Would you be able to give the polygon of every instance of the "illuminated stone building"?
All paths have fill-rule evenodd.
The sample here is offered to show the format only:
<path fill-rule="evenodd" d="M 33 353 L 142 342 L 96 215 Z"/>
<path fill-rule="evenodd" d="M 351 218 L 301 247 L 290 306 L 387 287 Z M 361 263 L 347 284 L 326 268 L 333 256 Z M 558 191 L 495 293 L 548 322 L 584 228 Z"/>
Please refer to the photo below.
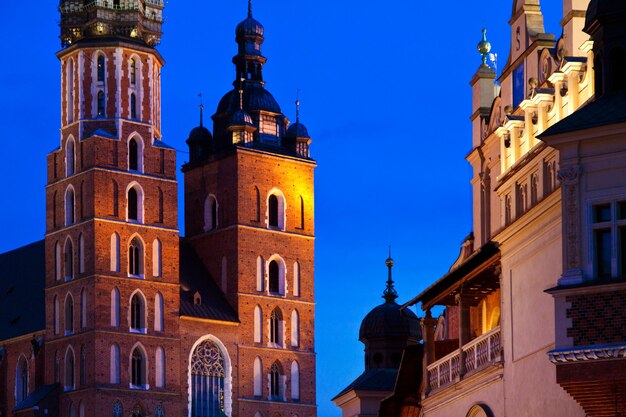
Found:
<path fill-rule="evenodd" d="M 473 78 L 472 149 L 467 158 L 473 169 L 473 233 L 463 243 L 460 256 L 447 273 L 402 308 L 420 303 L 426 317 L 422 319 L 424 344 L 422 380 L 396 387 L 394 398 L 399 401 L 420 393 L 422 416 L 553 416 L 584 417 L 617 416 L 626 414 L 626 323 L 623 313 L 626 303 L 626 284 L 624 279 L 626 260 L 626 134 L 626 5 L 612 0 L 563 0 L 562 36 L 546 35 L 539 0 L 514 0 L 511 18 L 511 46 L 509 57 L 499 77 L 487 63 L 490 45 L 485 36 L 478 46 L 484 59 Z M 409 416 L 412 410 L 399 408 L 387 416 Z M 433 319 L 431 309 L 444 307 L 443 315 Z"/>
<path fill-rule="evenodd" d="M 235 29 L 238 48 L 234 86 L 222 99 L 213 118 L 213 135 L 202 123 L 189 134 L 190 161 L 184 165 L 186 238 L 179 238 L 176 151 L 162 141 L 160 75 L 164 61 L 155 47 L 161 39 L 163 0 L 62 0 L 59 7 L 61 15 L 61 135 L 59 148 L 48 154 L 45 240 L 0 255 L 0 415 L 103 416 L 188 416 L 311 417 L 316 416 L 314 330 L 313 244 L 314 240 L 313 181 L 315 163 L 309 156 L 310 136 L 299 120 L 291 125 L 265 86 L 261 71 L 266 60 L 261 53 L 264 30 L 249 9 L 247 18 Z"/>

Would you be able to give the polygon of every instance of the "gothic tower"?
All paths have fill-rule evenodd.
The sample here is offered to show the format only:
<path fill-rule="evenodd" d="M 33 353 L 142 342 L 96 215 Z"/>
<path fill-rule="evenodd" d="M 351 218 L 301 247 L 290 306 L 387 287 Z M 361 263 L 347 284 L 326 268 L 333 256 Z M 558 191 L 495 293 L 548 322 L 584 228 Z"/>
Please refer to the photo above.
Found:
<path fill-rule="evenodd" d="M 46 250 L 46 364 L 46 383 L 60 382 L 61 387 L 60 414 L 72 416 L 175 415 L 180 412 L 178 317 L 179 303 L 179 235 L 177 223 L 177 193 L 175 151 L 161 141 L 160 92 L 160 73 L 164 60 L 154 48 L 161 36 L 163 1 L 159 0 L 62 0 L 60 4 L 62 49 L 60 53 L 62 86 L 60 147 L 48 155 Z"/>
<path fill-rule="evenodd" d="M 213 135 L 203 124 L 192 131 L 187 142 L 190 148 L 190 160 L 184 167 L 186 237 L 239 317 L 238 341 L 228 345 L 229 355 L 237 358 L 237 365 L 232 371 L 232 379 L 239 382 L 233 388 L 233 415 L 248 416 L 294 415 L 311 417 L 316 415 L 314 331 L 314 248 L 313 183 L 315 163 L 309 156 L 310 138 L 306 129 L 299 121 L 290 125 L 277 102 L 265 87 L 263 68 L 266 60 L 261 51 L 265 29 L 253 16 L 249 6 L 248 17 L 236 27 L 237 54 L 233 59 L 236 70 L 233 88 L 222 98 L 212 119 L 214 123 Z"/>

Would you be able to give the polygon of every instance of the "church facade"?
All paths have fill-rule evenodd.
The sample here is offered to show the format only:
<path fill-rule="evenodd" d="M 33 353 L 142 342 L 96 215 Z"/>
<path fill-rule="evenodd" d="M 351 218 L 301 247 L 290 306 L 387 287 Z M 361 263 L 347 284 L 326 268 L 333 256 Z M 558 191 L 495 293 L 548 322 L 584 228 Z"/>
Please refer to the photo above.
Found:
<path fill-rule="evenodd" d="M 3 296 L 0 306 L 0 415 L 103 416 L 189 416 L 312 417 L 316 415 L 314 326 L 314 160 L 310 159 L 308 131 L 299 120 L 290 124 L 265 86 L 261 48 L 265 28 L 249 14 L 236 28 L 237 52 L 235 81 L 213 114 L 213 133 L 201 122 L 189 135 L 190 161 L 183 166 L 186 237 L 179 237 L 176 151 L 161 140 L 161 103 L 160 72 L 164 62 L 156 48 L 161 36 L 163 0 L 131 0 L 93 1 L 64 0 L 60 2 L 62 50 L 57 54 L 61 64 L 61 138 L 59 147 L 48 155 L 45 240 L 0 255 Z"/>

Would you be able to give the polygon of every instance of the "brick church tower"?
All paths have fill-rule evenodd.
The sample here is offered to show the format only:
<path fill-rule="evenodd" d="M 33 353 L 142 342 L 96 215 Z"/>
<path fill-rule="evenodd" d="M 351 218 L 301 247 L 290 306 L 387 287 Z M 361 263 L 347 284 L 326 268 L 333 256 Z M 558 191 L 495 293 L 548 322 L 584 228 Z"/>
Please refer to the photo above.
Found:
<path fill-rule="evenodd" d="M 213 135 L 202 124 L 192 131 L 187 142 L 190 148 L 190 161 L 183 167 L 185 186 L 185 221 L 187 239 L 239 317 L 239 339 L 232 354 L 237 356 L 239 416 L 274 416 L 277 411 L 281 415 L 315 416 L 314 289 L 314 246 L 313 183 L 315 163 L 309 156 L 310 137 L 304 125 L 297 120 L 290 125 L 277 102 L 265 87 L 262 68 L 267 59 L 260 53 L 265 29 L 253 16 L 250 4 L 247 17 L 236 28 L 237 54 L 233 59 L 236 71 L 233 87 L 221 100 L 213 117 Z"/>
<path fill-rule="evenodd" d="M 164 61 L 154 47 L 160 40 L 163 4 L 161 0 L 137 0 L 85 1 L 63 0 L 60 5 L 62 50 L 58 53 L 62 74 L 61 147 L 48 155 L 46 255 L 46 383 L 60 382 L 59 407 L 62 413 L 69 409 L 70 416 L 175 415 L 179 412 L 179 329 L 177 192 L 175 151 L 161 142 L 160 97 L 160 72 Z"/>

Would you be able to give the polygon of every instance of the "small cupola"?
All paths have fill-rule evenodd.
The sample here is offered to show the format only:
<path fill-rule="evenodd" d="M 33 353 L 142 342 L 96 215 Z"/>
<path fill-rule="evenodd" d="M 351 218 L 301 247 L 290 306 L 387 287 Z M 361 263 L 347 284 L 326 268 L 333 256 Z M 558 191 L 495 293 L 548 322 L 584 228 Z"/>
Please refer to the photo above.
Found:
<path fill-rule="evenodd" d="M 200 125 L 192 129 L 186 142 L 189 148 L 190 158 L 190 163 L 200 161 L 206 158 L 209 154 L 213 145 L 213 138 L 209 130 L 203 126 L 203 105 L 200 105 Z"/>
<path fill-rule="evenodd" d="M 306 158 L 310 158 L 310 150 L 311 138 L 305 125 L 300 122 L 299 113 L 300 101 L 296 99 L 296 122 L 290 125 L 287 130 L 284 140 L 284 146 L 291 148 L 294 151 L 301 157 Z"/>

